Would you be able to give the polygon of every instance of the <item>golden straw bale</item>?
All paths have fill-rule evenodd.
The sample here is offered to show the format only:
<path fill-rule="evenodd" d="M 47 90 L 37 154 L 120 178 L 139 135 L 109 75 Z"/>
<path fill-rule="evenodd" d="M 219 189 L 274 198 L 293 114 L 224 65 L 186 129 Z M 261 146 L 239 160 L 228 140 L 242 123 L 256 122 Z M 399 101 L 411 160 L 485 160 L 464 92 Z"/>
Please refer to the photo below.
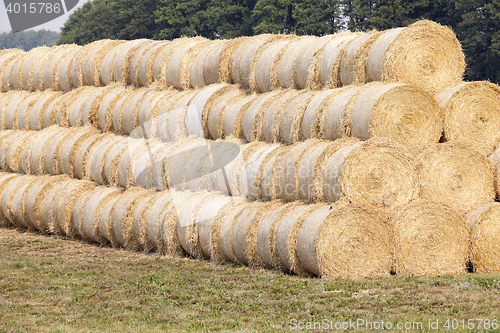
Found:
<path fill-rule="evenodd" d="M 491 203 L 482 206 L 477 209 L 470 212 L 468 218 L 468 225 L 471 230 L 470 245 L 470 260 L 475 273 L 495 273 L 500 272 L 500 251 L 499 247 L 500 231 L 500 203 Z"/>

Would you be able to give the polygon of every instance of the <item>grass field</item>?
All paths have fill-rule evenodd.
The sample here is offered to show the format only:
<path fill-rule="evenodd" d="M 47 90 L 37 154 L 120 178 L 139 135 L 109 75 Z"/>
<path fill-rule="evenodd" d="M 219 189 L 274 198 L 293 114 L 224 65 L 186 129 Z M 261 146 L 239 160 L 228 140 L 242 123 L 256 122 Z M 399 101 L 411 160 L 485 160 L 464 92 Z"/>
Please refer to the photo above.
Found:
<path fill-rule="evenodd" d="M 324 328 L 349 324 L 345 332 L 377 331 L 383 319 L 386 328 L 391 324 L 394 331 L 461 331 L 469 325 L 475 325 L 470 331 L 484 331 L 484 326 L 496 327 L 493 320 L 500 320 L 500 276 L 467 274 L 459 276 L 427 277 L 397 276 L 386 278 L 352 280 L 330 280 L 315 278 L 304 278 L 269 270 L 256 270 L 237 265 L 223 265 L 188 259 L 177 259 L 100 247 L 72 240 L 0 228 L 0 332 L 130 332 L 239 331 L 262 332 L 299 331 L 298 327 L 314 327 L 314 322 L 321 322 Z M 487 319 L 479 329 L 480 320 L 467 322 L 468 319 Z M 399 322 L 408 328 L 396 329 Z M 431 321 L 438 330 L 429 329 Z M 450 328 L 444 327 L 448 319 Z"/>

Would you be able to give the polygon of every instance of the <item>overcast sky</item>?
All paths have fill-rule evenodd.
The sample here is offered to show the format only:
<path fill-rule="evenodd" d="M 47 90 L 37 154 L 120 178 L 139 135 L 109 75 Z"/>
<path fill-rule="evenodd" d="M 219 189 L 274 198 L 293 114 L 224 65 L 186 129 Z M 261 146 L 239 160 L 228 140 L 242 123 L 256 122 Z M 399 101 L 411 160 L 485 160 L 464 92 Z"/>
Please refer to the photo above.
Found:
<path fill-rule="evenodd" d="M 39 30 L 43 29 L 48 30 L 59 32 L 68 18 L 71 13 L 78 8 L 82 6 L 86 2 L 90 0 L 79 0 L 78 5 L 70 11 L 70 12 L 51 21 L 33 28 L 30 30 Z M 5 32 L 11 32 L 12 30 L 8 18 L 4 3 L 3 1 L 0 1 L 0 33 Z"/>

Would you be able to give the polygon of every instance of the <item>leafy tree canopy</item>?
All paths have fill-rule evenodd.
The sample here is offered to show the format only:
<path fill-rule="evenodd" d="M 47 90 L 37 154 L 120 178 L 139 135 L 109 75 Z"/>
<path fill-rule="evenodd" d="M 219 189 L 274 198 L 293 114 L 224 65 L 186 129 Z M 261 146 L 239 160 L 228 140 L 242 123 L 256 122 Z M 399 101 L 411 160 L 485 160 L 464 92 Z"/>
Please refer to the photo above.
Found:
<path fill-rule="evenodd" d="M 26 31 L 22 31 L 14 33 L 0 33 L 0 49 L 17 48 L 27 51 L 31 50 L 33 48 L 44 45 L 49 46 L 54 46 L 61 37 L 59 33 L 47 30 L 41 30 L 37 31 L 30 30 Z"/>

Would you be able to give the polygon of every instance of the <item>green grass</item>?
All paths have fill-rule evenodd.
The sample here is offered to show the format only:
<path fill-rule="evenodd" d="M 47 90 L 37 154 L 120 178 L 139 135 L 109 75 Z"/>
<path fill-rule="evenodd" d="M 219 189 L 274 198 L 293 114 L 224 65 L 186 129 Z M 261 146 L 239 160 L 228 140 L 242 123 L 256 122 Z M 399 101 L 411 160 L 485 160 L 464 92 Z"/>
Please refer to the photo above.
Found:
<path fill-rule="evenodd" d="M 458 276 L 424 277 L 402 276 L 356 280 L 304 278 L 270 270 L 257 270 L 238 265 L 222 265 L 184 258 L 177 259 L 100 247 L 76 241 L 0 228 L 0 332 L 132 332 L 237 331 L 278 332 L 291 330 L 291 320 L 306 323 L 326 319 L 334 323 L 361 320 L 373 322 L 423 322 L 423 331 L 437 331 L 428 329 L 428 322 L 439 320 L 439 332 L 456 330 L 442 327 L 447 319 L 495 319 L 500 320 L 500 276 L 468 274 Z M 348 332 L 367 331 L 362 327 Z"/>

